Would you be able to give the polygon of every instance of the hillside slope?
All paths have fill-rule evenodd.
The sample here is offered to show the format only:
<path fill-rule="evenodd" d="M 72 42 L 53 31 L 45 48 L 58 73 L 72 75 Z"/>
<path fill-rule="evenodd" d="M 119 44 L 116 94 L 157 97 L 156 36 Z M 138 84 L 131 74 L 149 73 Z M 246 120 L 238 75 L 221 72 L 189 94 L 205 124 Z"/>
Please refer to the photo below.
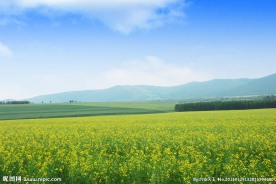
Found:
<path fill-rule="evenodd" d="M 96 90 L 76 91 L 53 94 L 34 97 L 34 98 L 26 99 L 35 103 L 47 102 L 67 102 L 71 100 L 85 102 L 108 102 L 141 101 L 148 101 L 159 100 L 163 101 L 170 100 L 177 100 L 193 98 L 202 98 L 223 97 L 240 96 L 259 95 L 276 94 L 276 73 L 262 78 L 254 79 L 217 79 L 204 82 L 194 82 L 183 85 L 170 87 L 148 86 L 144 85 L 128 86 L 117 86 L 106 89 Z"/>

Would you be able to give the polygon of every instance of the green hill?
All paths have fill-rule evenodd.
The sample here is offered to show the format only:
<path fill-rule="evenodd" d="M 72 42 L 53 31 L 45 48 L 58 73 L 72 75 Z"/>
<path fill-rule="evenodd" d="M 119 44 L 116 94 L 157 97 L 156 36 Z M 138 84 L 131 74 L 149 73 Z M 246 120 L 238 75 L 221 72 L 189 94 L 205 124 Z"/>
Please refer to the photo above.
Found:
<path fill-rule="evenodd" d="M 138 101 L 163 101 L 174 100 L 174 101 L 186 99 L 197 98 L 208 98 L 223 97 L 244 96 L 276 94 L 276 74 L 275 74 L 261 78 L 255 79 L 218 79 L 212 80 L 205 82 L 194 82 L 183 85 L 170 87 L 148 86 L 144 85 L 128 86 L 116 86 L 111 88 L 98 90 L 76 91 L 54 94 L 39 96 L 32 98 L 26 100 L 36 103 L 46 102 L 45 103 L 53 102 L 57 103 L 62 102 L 68 102 L 71 100 L 83 102 L 115 102 Z"/>

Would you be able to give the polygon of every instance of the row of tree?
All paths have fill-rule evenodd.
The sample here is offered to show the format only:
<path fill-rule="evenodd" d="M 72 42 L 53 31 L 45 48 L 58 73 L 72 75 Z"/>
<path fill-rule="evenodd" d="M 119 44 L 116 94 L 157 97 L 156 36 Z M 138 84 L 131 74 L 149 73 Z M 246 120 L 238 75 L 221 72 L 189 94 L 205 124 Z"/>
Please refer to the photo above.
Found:
<path fill-rule="evenodd" d="M 29 101 L 6 101 L 6 102 L 4 101 L 0 101 L 0 104 L 31 104 L 31 102 Z"/>
<path fill-rule="evenodd" d="M 247 101 L 243 100 L 237 101 L 224 101 L 204 102 L 189 103 L 181 104 L 176 104 L 175 107 L 175 111 L 181 112 L 182 111 L 199 111 L 218 110 L 232 110 L 251 109 L 270 108 L 276 108 L 276 99 L 272 99 L 274 100 L 253 100 Z"/>

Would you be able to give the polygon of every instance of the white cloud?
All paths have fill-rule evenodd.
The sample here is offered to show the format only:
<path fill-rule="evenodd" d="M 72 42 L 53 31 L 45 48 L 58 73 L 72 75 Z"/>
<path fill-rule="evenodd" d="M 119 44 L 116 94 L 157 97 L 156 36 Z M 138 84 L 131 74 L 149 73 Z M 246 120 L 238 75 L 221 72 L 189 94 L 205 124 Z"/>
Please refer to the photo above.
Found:
<path fill-rule="evenodd" d="M 88 65 L 81 65 L 81 63 L 77 66 L 73 68 L 62 65 L 55 65 L 57 70 L 49 70 L 49 66 L 45 72 L 42 68 L 38 68 L 35 66 L 26 68 L 26 70 L 4 70 L 5 72 L 0 73 L 0 99 L 10 98 L 21 99 L 28 98 L 39 95 L 56 93 L 68 91 L 99 89 L 103 89 L 119 85 L 143 85 L 170 86 L 179 85 L 194 81 L 205 81 L 213 78 L 209 74 L 186 66 L 182 64 L 178 65 L 167 62 L 157 57 L 151 56 L 144 57 L 146 58 L 136 60 L 128 61 L 120 65 L 103 69 L 97 68 L 94 64 Z M 6 76 L 9 76 L 8 81 Z"/>
<path fill-rule="evenodd" d="M 0 44 L 0 56 L 11 56 L 12 55 L 12 51 L 6 46 L 1 43 Z"/>
<path fill-rule="evenodd" d="M 166 62 L 156 57 L 152 56 L 147 56 L 144 60 L 127 62 L 122 67 L 109 70 L 102 73 L 101 77 L 99 81 L 98 87 L 108 87 L 116 85 L 146 85 L 167 86 L 171 86 L 184 84 L 189 82 L 198 81 L 205 81 L 211 79 L 210 75 L 200 71 L 195 70 L 185 66 L 179 66 L 172 64 Z"/>
<path fill-rule="evenodd" d="M 148 29 L 160 26 L 167 23 L 182 20 L 184 16 L 183 8 L 186 5 L 185 0 L 118 0 L 12 0 L 1 0 L 0 5 L 0 11 L 4 12 L 7 14 L 20 14 L 26 11 L 40 9 L 37 11 L 46 12 L 52 12 L 75 13 L 90 17 L 92 19 L 96 19 L 101 21 L 108 26 L 118 31 L 126 33 L 130 32 L 135 29 Z M 50 11 L 43 11 L 44 8 Z"/>

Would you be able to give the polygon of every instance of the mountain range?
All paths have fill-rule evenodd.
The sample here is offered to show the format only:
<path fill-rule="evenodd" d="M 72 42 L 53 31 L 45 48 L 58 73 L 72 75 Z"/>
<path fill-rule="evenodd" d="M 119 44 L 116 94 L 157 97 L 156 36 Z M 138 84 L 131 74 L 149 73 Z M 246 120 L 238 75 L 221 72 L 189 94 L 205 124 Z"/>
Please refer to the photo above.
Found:
<path fill-rule="evenodd" d="M 233 97 L 276 94 L 276 73 L 265 77 L 254 79 L 216 79 L 204 82 L 193 82 L 182 85 L 170 87 L 166 87 L 142 85 L 132 85 L 116 86 L 106 89 L 94 90 L 74 91 L 47 95 L 37 96 L 26 100 L 36 103 L 46 102 L 47 103 L 68 102 L 71 100 L 85 102 L 109 102 L 144 101 L 169 101 L 167 100 L 177 101 L 195 98 L 210 98 Z"/>

